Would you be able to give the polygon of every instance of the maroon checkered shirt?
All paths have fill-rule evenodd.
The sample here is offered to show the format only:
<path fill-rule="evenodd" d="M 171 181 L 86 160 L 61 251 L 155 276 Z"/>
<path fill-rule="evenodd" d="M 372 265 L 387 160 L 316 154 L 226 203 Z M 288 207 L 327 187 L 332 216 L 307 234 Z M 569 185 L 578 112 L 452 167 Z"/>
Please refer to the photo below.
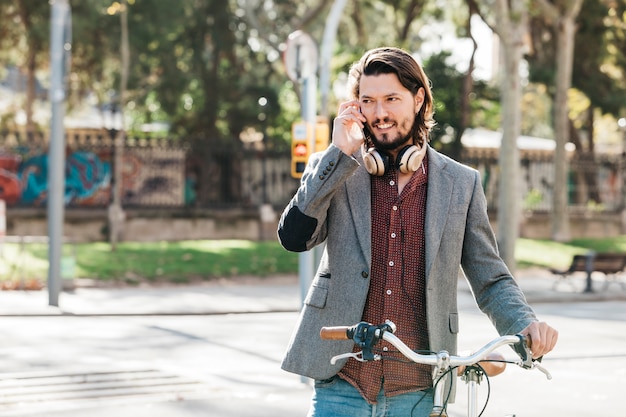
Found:
<path fill-rule="evenodd" d="M 396 335 L 415 351 L 428 351 L 429 347 L 426 311 L 425 284 L 425 246 L 424 229 L 427 185 L 427 158 L 398 196 L 398 173 L 394 170 L 379 177 L 371 176 L 372 206 L 372 254 L 371 281 L 367 300 L 362 319 L 373 324 L 379 324 L 391 319 L 397 326 Z M 340 372 L 340 376 L 355 386 L 368 402 L 376 404 L 376 398 L 382 388 L 386 396 L 391 396 L 429 388 L 432 384 L 431 366 L 412 364 L 384 340 L 377 346 L 385 359 L 379 361 L 363 363 L 351 359 Z"/>

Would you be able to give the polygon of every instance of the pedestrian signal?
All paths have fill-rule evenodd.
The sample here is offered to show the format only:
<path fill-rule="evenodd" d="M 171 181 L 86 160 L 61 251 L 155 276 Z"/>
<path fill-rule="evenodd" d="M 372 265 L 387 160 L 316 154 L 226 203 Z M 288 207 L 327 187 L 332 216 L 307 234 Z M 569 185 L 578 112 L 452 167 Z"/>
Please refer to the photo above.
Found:
<path fill-rule="evenodd" d="M 308 148 L 306 144 L 300 143 L 296 144 L 295 145 L 293 151 L 293 156 L 296 157 L 303 157 L 307 156 L 308 152 Z"/>
<path fill-rule="evenodd" d="M 292 126 L 291 163 L 291 174 L 293 178 L 301 178 L 306 166 L 309 157 L 311 153 L 311 148 L 310 139 L 312 135 L 311 129 L 309 124 L 301 121 L 302 122 L 295 122 Z"/>

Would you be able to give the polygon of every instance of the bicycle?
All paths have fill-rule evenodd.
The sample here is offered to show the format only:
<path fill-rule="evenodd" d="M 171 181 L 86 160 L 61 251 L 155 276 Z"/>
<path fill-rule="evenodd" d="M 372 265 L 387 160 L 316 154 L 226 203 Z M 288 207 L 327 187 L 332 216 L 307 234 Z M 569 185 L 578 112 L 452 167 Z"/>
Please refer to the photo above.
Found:
<path fill-rule="evenodd" d="M 489 386 L 489 377 L 498 375 L 504 371 L 507 363 L 515 364 L 527 370 L 537 369 L 546 375 L 549 380 L 552 378 L 549 372 L 539 363 L 541 359 L 533 360 L 529 345 L 531 341 L 526 337 L 518 334 L 503 336 L 494 339 L 474 353 L 467 356 L 450 355 L 446 350 L 424 354 L 416 352 L 411 349 L 395 335 L 396 326 L 393 322 L 388 321 L 383 324 L 378 325 L 362 322 L 352 326 L 341 326 L 323 327 L 320 332 L 320 338 L 327 340 L 339 340 L 352 339 L 362 350 L 358 352 L 350 352 L 332 357 L 330 361 L 334 365 L 338 360 L 350 358 L 364 362 L 384 359 L 383 355 L 374 352 L 373 348 L 381 340 L 387 341 L 408 359 L 416 363 L 429 365 L 433 366 L 434 405 L 430 417 L 447 417 L 447 405 L 450 391 L 444 400 L 444 381 L 455 370 L 468 387 L 468 394 L 467 417 L 480 417 L 487 407 L 488 397 L 480 413 L 478 413 L 478 386 L 485 378 Z M 520 358 L 519 360 L 505 360 L 503 355 L 493 351 L 505 345 L 511 345 Z"/>

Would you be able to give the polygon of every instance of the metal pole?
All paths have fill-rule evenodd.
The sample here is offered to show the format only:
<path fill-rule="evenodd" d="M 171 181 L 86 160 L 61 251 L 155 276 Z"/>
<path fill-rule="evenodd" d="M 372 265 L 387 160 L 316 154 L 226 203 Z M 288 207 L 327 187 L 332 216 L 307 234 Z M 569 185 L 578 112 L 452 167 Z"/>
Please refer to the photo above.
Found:
<path fill-rule="evenodd" d="M 126 132 L 124 114 L 124 110 L 126 103 L 126 95 L 129 65 L 128 12 L 128 4 L 127 0 L 122 0 L 122 6 L 120 14 L 121 37 L 120 58 L 121 56 L 120 89 L 119 96 L 116 105 L 117 112 L 114 112 L 114 128 L 117 129 L 114 139 L 114 155 L 113 192 L 111 205 L 109 207 L 110 237 L 111 250 L 116 251 L 118 242 L 121 240 L 121 234 L 125 217 L 123 206 L 123 165 L 126 139 Z M 117 118 L 119 115 L 119 126 Z"/>
<path fill-rule="evenodd" d="M 63 122 L 65 114 L 64 104 L 65 100 L 65 92 L 64 79 L 66 62 L 64 58 L 69 48 L 69 40 L 65 38 L 67 34 L 66 27 L 71 20 L 68 0 L 51 0 L 51 20 L 50 45 L 51 79 L 49 94 L 51 105 L 51 117 L 49 147 L 49 162 L 48 179 L 49 183 L 48 202 L 49 265 L 48 276 L 49 305 L 58 306 L 61 287 L 60 272 L 60 262 L 62 254 L 64 211 L 65 157 L 65 143 Z"/>
<path fill-rule="evenodd" d="M 316 76 L 313 74 L 303 80 L 303 96 L 302 117 L 307 124 L 312 127 L 312 132 L 308 133 L 310 134 L 309 143 L 310 149 L 314 149 L 315 141 L 315 132 L 316 114 L 317 110 L 316 105 Z M 313 276 L 315 272 L 315 253 L 316 249 L 299 253 L 299 279 L 301 294 L 301 299 L 304 301 Z"/>
<path fill-rule="evenodd" d="M 590 251 L 586 253 L 586 258 L 585 267 L 587 276 L 586 279 L 586 284 L 585 288 L 583 292 L 586 293 L 594 293 L 592 281 L 593 263 L 594 265 L 595 252 Z"/>
<path fill-rule="evenodd" d="M 345 0 L 335 0 L 327 18 L 321 47 L 320 60 L 320 86 L 321 108 L 320 114 L 324 117 L 328 117 L 328 95 L 330 88 L 330 63 L 333 47 L 335 40 L 338 26 L 342 13 L 347 1 Z"/>

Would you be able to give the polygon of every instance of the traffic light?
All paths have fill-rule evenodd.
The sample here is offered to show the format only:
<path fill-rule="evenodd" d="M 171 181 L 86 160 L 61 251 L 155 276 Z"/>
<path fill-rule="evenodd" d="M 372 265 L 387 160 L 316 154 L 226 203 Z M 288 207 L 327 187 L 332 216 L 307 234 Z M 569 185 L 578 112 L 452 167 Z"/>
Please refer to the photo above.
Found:
<path fill-rule="evenodd" d="M 291 174 L 293 178 L 301 178 L 306 166 L 306 164 L 311 153 L 311 147 L 310 138 L 312 135 L 311 129 L 309 124 L 303 121 L 299 121 L 292 124 L 291 165 Z"/>
<path fill-rule="evenodd" d="M 311 153 L 326 150 L 329 144 L 330 137 L 330 133 L 328 121 L 322 117 L 318 117 L 315 126 L 315 130 L 313 133 L 312 124 L 302 121 L 295 122 L 292 126 L 292 141 L 291 148 L 292 152 L 291 165 L 291 175 L 295 178 L 301 178 Z M 312 139 L 314 136 L 314 142 Z"/>

